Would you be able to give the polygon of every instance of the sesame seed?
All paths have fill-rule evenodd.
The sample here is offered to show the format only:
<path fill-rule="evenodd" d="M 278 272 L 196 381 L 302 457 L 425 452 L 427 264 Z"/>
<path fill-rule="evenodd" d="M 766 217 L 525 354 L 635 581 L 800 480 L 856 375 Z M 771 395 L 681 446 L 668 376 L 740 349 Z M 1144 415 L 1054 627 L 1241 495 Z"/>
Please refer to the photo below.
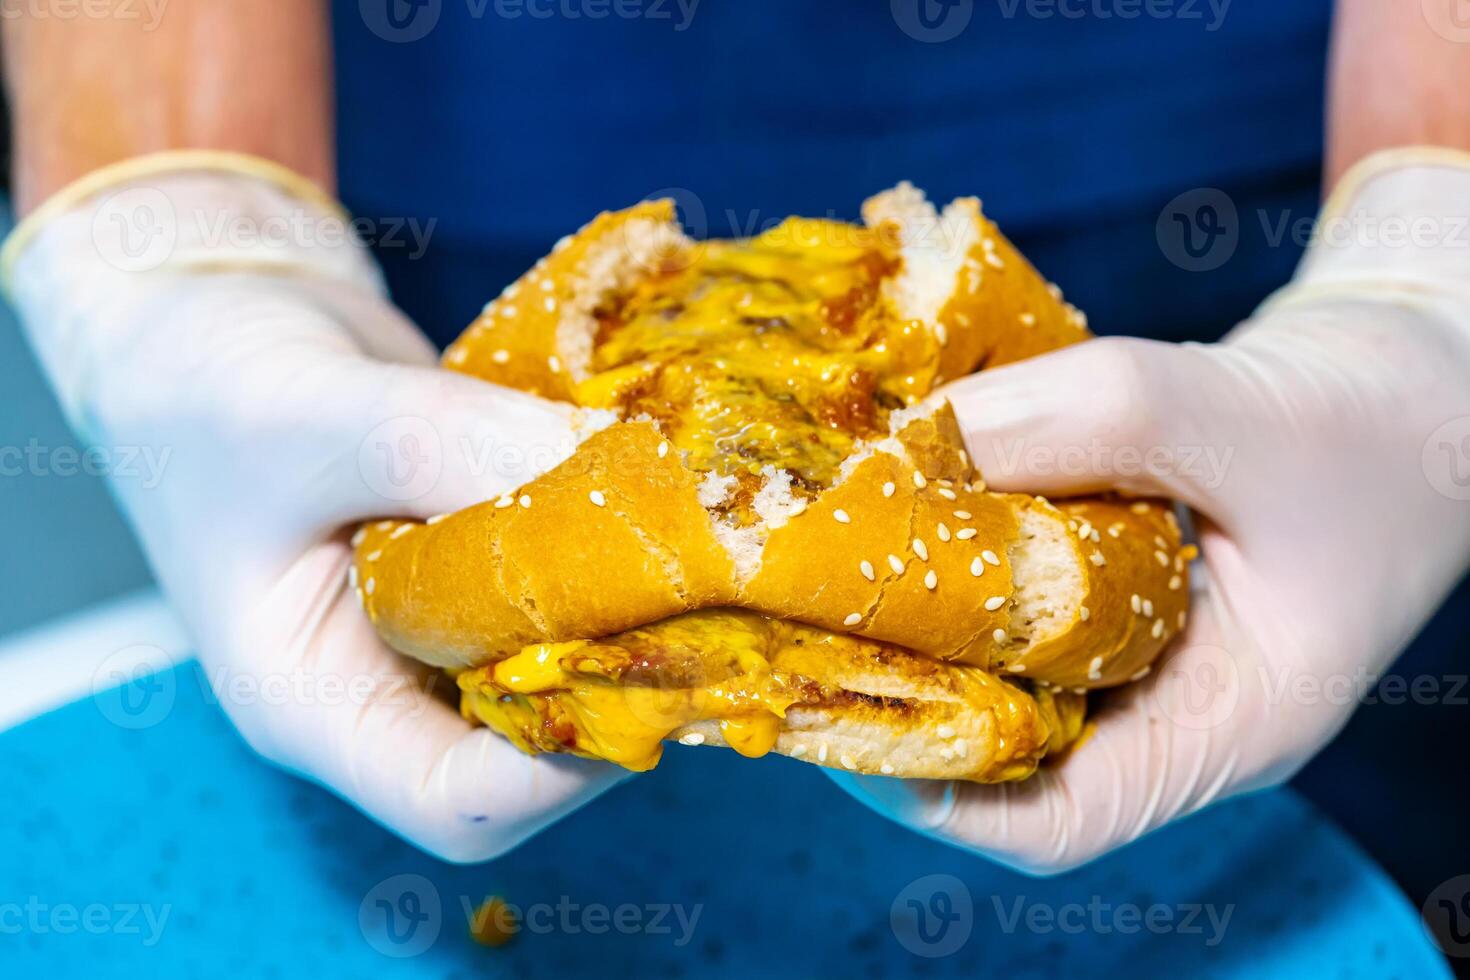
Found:
<path fill-rule="evenodd" d="M 912 544 L 912 549 L 917 556 L 922 560 L 927 561 L 929 557 L 927 547 L 921 539 L 915 538 Z"/>
<path fill-rule="evenodd" d="M 686 734 L 679 739 L 680 743 L 687 746 L 697 746 L 705 743 L 705 737 L 702 733 L 696 732 L 692 732 Z"/>
<path fill-rule="evenodd" d="M 518 503 L 523 508 L 529 508 L 531 505 L 531 496 L 524 494 L 519 497 Z"/>
<path fill-rule="evenodd" d="M 1019 320 L 1023 326 L 1030 327 L 1034 327 L 1037 321 L 1035 315 L 1029 312 L 1024 312 L 1019 315 Z"/>
<path fill-rule="evenodd" d="M 1082 538 L 1089 538 L 1092 532 L 1092 527 L 1090 523 L 1084 521 L 1078 529 L 1078 536 Z"/>
<path fill-rule="evenodd" d="M 957 500 L 957 496 L 953 490 L 946 488 L 940 488 L 937 492 L 940 496 L 948 500 L 953 501 Z"/>
<path fill-rule="evenodd" d="M 1006 631 L 998 628 L 993 632 L 992 637 L 995 643 L 999 645 L 1003 645 L 1007 642 L 1008 638 Z"/>
<path fill-rule="evenodd" d="M 1089 662 L 1088 677 L 1091 680 L 1097 680 L 1101 679 L 1101 670 L 1104 658 L 1100 655 L 1095 657 Z"/>
<path fill-rule="evenodd" d="M 884 483 L 882 490 L 883 495 L 886 499 L 892 496 L 896 489 L 895 485 L 892 481 Z"/>
<path fill-rule="evenodd" d="M 1086 606 L 1081 606 L 1079 612 L 1080 620 L 1084 622 L 1088 621 L 1090 618 L 1090 609 Z"/>
<path fill-rule="evenodd" d="M 1177 618 L 1177 628 L 1182 631 L 1185 627 L 1186 621 L 1186 615 L 1185 611 L 1179 611 Z"/>
<path fill-rule="evenodd" d="M 981 556 L 987 564 L 998 567 L 1000 564 L 1000 560 L 993 551 L 987 549 L 987 550 L 982 551 Z"/>
<path fill-rule="evenodd" d="M 556 355 L 549 355 L 547 362 L 549 370 L 553 373 L 559 373 L 561 370 L 561 363 L 559 359 Z"/>
<path fill-rule="evenodd" d="M 426 522 L 427 526 L 432 526 L 441 522 L 449 516 L 448 514 L 438 514 L 428 518 Z"/>
<path fill-rule="evenodd" d="M 1169 579 L 1168 586 L 1169 590 L 1173 591 L 1177 590 L 1181 587 L 1182 581 L 1179 575 L 1175 574 Z"/>
<path fill-rule="evenodd" d="M 970 567 L 970 572 L 972 576 L 979 577 L 983 575 L 985 567 L 984 563 L 980 557 L 977 557 L 972 560 Z"/>
<path fill-rule="evenodd" d="M 1104 566 L 1106 562 L 1103 556 L 1100 552 L 1095 551 L 1089 556 L 1089 560 L 1096 566 L 1100 567 Z"/>
<path fill-rule="evenodd" d="M 1143 501 L 1139 501 L 1130 506 L 1130 510 L 1135 514 L 1143 515 L 1148 513 L 1150 509 L 1149 504 Z"/>
<path fill-rule="evenodd" d="M 862 560 L 859 564 L 859 569 L 861 573 L 868 581 L 875 581 L 875 571 L 871 563 L 866 560 Z"/>
<path fill-rule="evenodd" d="M 378 549 L 365 556 L 365 561 L 370 562 L 375 562 L 381 557 L 382 553 L 381 549 Z"/>
<path fill-rule="evenodd" d="M 954 749 L 947 747 L 940 749 L 939 755 L 942 760 L 947 762 L 953 760 L 955 756 Z"/>
<path fill-rule="evenodd" d="M 840 760 L 843 767 L 847 769 L 852 770 L 856 768 L 856 763 L 849 755 L 841 755 Z"/>
<path fill-rule="evenodd" d="M 1136 614 L 1140 613 L 1142 605 L 1140 596 L 1135 593 L 1130 598 L 1130 606 L 1133 612 Z"/>
<path fill-rule="evenodd" d="M 962 540 L 960 541 L 968 540 L 976 536 L 977 532 L 975 528 L 961 528 L 956 534 L 957 539 Z"/>
<path fill-rule="evenodd" d="M 862 619 L 862 614 L 854 612 L 845 617 L 843 622 L 845 626 L 854 626 L 860 623 Z"/>
<path fill-rule="evenodd" d="M 954 737 L 956 733 L 955 729 L 951 726 L 947 724 L 941 724 L 936 729 L 936 734 L 938 738 L 947 740 Z"/>
<path fill-rule="evenodd" d="M 846 511 L 840 508 L 833 511 L 833 517 L 838 523 L 845 524 L 850 523 L 850 518 Z"/>
<path fill-rule="evenodd" d="M 413 530 L 414 524 L 405 523 L 396 528 L 389 536 L 390 540 L 395 540 L 403 536 Z"/>
<path fill-rule="evenodd" d="M 941 542 L 947 542 L 951 539 L 951 534 L 948 528 L 943 522 L 939 522 L 937 526 L 936 532 Z"/>
<path fill-rule="evenodd" d="M 356 565 L 350 565 L 348 571 L 348 583 L 350 589 L 356 589 L 358 580 L 358 570 Z"/>
<path fill-rule="evenodd" d="M 1121 533 L 1125 526 L 1122 522 L 1116 522 L 1108 527 L 1107 532 L 1109 536 L 1115 539 L 1119 538 Z"/>
<path fill-rule="evenodd" d="M 1017 663 L 1013 663 L 1007 666 L 1007 671 L 1014 673 L 1024 673 L 1026 669 L 1026 664 L 1018 662 Z"/>
<path fill-rule="evenodd" d="M 941 347 L 947 345 L 948 339 L 948 334 L 946 326 L 942 323 L 937 323 L 935 329 L 935 333 Z"/>
<path fill-rule="evenodd" d="M 922 473 L 917 470 L 915 470 L 913 474 L 913 482 L 918 489 L 926 488 L 927 482 Z"/>
<path fill-rule="evenodd" d="M 824 763 L 826 762 L 828 755 L 828 746 L 826 743 L 822 743 L 819 747 L 817 757 L 819 762 Z"/>
<path fill-rule="evenodd" d="M 554 282 L 548 277 L 540 280 L 539 287 L 543 292 L 551 292 L 554 290 L 555 286 Z"/>
<path fill-rule="evenodd" d="M 1153 604 L 1151 600 L 1145 599 L 1142 604 L 1142 612 L 1145 617 L 1152 617 L 1154 608 Z"/>
<path fill-rule="evenodd" d="M 1155 535 L 1153 540 L 1157 548 L 1162 549 L 1166 549 L 1168 546 L 1166 541 L 1159 535 Z"/>
<path fill-rule="evenodd" d="M 924 579 L 924 583 L 927 589 L 934 590 L 937 586 L 937 575 L 935 571 L 931 569 L 927 573 Z"/>
<path fill-rule="evenodd" d="M 806 754 L 807 746 L 802 744 L 796 746 L 791 750 L 790 755 L 793 758 L 800 758 Z"/>
<path fill-rule="evenodd" d="M 1145 665 L 1145 666 L 1130 676 L 1129 681 L 1139 681 L 1148 675 L 1151 671 L 1151 665 Z"/>
<path fill-rule="evenodd" d="M 968 467 L 970 463 L 969 455 L 966 449 L 961 448 L 958 453 L 962 465 Z"/>
<path fill-rule="evenodd" d="M 555 312 L 557 304 L 555 298 L 550 296 L 545 297 L 543 302 L 544 308 L 547 312 Z"/>
<path fill-rule="evenodd" d="M 892 775 L 895 771 L 894 767 L 889 763 L 885 762 L 880 765 L 880 773 L 884 775 Z"/>
<path fill-rule="evenodd" d="M 1169 558 L 1162 550 L 1154 552 L 1154 556 L 1161 566 L 1166 567 L 1169 565 Z"/>
<path fill-rule="evenodd" d="M 952 512 L 954 517 L 960 520 L 969 520 L 972 518 L 972 514 L 968 511 L 964 510 L 956 510 Z"/>
<path fill-rule="evenodd" d="M 370 596 L 375 592 L 375 578 L 369 577 L 366 582 L 364 588 L 365 593 Z"/>
<path fill-rule="evenodd" d="M 508 304 L 499 310 L 499 315 L 505 318 L 514 318 L 517 314 L 517 308 L 513 305 Z"/>
<path fill-rule="evenodd" d="M 495 503 L 495 507 L 498 509 L 502 509 L 511 506 L 514 502 L 513 498 L 509 496 L 505 496 L 498 499 Z"/>
<path fill-rule="evenodd" d="M 359 528 L 353 535 L 350 541 L 351 546 L 355 548 L 361 544 L 366 535 L 366 528 Z"/>
<path fill-rule="evenodd" d="M 497 364 L 506 364 L 510 358 L 510 354 L 508 350 L 502 349 L 496 349 L 491 356 L 491 360 Z"/>
<path fill-rule="evenodd" d="M 1155 620 L 1151 632 L 1153 638 L 1157 639 L 1163 636 L 1165 628 L 1164 620 L 1160 618 Z"/>
<path fill-rule="evenodd" d="M 1006 603 L 1006 598 L 1002 596 L 992 596 L 987 599 L 984 604 L 984 608 L 988 611 L 994 612 L 1002 607 Z"/>
<path fill-rule="evenodd" d="M 657 454 L 660 459 L 664 458 L 667 456 L 669 449 L 669 443 L 665 440 L 660 443 L 657 450 Z"/>
<path fill-rule="evenodd" d="M 606 497 L 600 490 L 594 490 L 589 493 L 589 498 L 592 503 L 599 507 L 606 507 Z"/>
<path fill-rule="evenodd" d="M 901 575 L 904 570 L 904 564 L 896 555 L 890 554 L 887 557 L 888 563 L 895 573 Z"/>

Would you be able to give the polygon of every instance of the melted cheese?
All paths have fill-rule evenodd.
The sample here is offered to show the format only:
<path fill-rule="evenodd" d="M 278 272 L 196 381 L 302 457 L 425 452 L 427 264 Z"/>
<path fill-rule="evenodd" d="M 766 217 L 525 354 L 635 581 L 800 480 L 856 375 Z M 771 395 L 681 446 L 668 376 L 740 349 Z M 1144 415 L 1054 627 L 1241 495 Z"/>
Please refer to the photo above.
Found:
<path fill-rule="evenodd" d="M 836 221 L 792 219 L 752 240 L 703 242 L 680 266 L 644 278 L 635 288 L 604 303 L 589 377 L 578 386 L 575 397 L 582 404 L 657 418 L 690 467 L 751 481 L 767 466 L 789 471 L 809 493 L 828 485 L 858 438 L 887 433 L 887 413 L 921 398 L 932 384 L 936 342 L 920 324 L 901 321 L 882 295 L 882 281 L 899 267 L 899 258 L 878 233 Z M 731 513 L 738 524 L 749 519 L 749 513 Z"/>
<path fill-rule="evenodd" d="M 695 721 L 719 721 L 726 741 L 747 757 L 764 755 L 774 747 L 781 716 L 802 698 L 799 680 L 772 668 L 773 649 L 794 641 L 809 628 L 735 610 L 703 610 L 603 640 L 534 645 L 491 666 L 460 675 L 459 684 L 467 694 L 478 695 L 472 714 L 526 746 L 604 758 L 639 772 L 656 766 L 664 738 Z M 528 734 L 528 712 L 536 718 Z"/>

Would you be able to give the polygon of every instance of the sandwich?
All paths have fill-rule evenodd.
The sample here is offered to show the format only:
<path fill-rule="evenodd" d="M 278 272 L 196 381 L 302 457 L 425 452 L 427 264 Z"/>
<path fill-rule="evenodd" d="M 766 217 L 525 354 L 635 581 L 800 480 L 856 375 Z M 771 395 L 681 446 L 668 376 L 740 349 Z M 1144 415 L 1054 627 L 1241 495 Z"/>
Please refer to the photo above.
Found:
<path fill-rule="evenodd" d="M 695 241 L 685 235 L 666 199 L 600 215 L 511 284 L 444 353 L 445 368 L 575 405 L 584 437 L 560 464 L 503 497 L 427 521 L 381 520 L 358 530 L 350 576 L 366 614 L 391 647 L 454 675 L 464 715 L 491 727 L 524 751 L 573 753 L 644 771 L 657 765 L 666 742 L 729 747 L 750 758 L 772 753 L 857 773 L 994 782 L 1024 778 L 1085 736 L 1088 692 L 1138 681 L 1186 622 L 1188 547 L 1168 501 L 1103 496 L 1063 500 L 988 491 L 940 388 L 946 382 L 1088 339 L 1085 318 L 1023 258 L 970 197 L 936 210 L 915 187 L 903 183 L 864 202 L 861 224 L 794 217 L 750 239 Z"/>

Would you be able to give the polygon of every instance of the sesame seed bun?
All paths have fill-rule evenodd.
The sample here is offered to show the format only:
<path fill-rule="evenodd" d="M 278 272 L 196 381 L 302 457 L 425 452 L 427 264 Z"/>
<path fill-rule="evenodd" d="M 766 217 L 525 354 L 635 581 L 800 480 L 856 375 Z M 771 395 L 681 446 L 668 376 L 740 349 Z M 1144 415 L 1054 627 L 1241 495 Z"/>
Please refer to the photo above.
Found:
<path fill-rule="evenodd" d="M 858 438 L 827 484 L 805 494 L 793 492 L 791 474 L 767 467 L 737 521 L 730 514 L 733 480 L 696 468 L 657 419 L 633 416 L 596 428 L 561 465 L 508 495 L 425 524 L 392 520 L 367 526 L 358 535 L 353 575 L 364 608 L 387 643 L 406 654 L 460 674 L 466 714 L 496 727 L 527 751 L 573 751 L 644 769 L 656 762 L 658 739 L 729 745 L 740 730 L 689 706 L 734 678 L 762 683 L 773 720 L 759 748 L 857 772 L 988 781 L 1021 778 L 1080 733 L 1084 691 L 1119 685 L 1141 675 L 1182 627 L 1187 605 L 1186 552 L 1169 503 L 1105 497 L 1063 501 L 989 492 L 971 463 L 949 404 L 918 397 L 887 416 L 887 429 Z M 1085 320 L 1019 254 L 968 197 L 938 212 L 905 183 L 866 202 L 862 212 L 872 234 L 888 239 L 900 262 L 881 280 L 879 301 L 919 330 L 926 354 L 909 379 L 920 396 L 943 381 L 1087 339 Z M 576 402 L 580 384 L 593 376 L 600 310 L 606 298 L 699 257 L 701 247 L 677 229 L 672 204 L 662 200 L 599 216 L 506 290 L 444 354 L 447 368 L 554 398 Z M 711 609 L 746 611 L 723 627 L 761 655 L 755 676 L 748 660 L 711 658 L 690 675 L 699 655 L 662 656 L 661 624 Z M 642 685 L 681 699 L 683 715 L 624 723 L 617 747 L 580 700 Z M 508 681 L 496 667 L 537 650 L 563 666 L 554 679 Z M 766 622 L 800 624 L 775 639 Z"/>

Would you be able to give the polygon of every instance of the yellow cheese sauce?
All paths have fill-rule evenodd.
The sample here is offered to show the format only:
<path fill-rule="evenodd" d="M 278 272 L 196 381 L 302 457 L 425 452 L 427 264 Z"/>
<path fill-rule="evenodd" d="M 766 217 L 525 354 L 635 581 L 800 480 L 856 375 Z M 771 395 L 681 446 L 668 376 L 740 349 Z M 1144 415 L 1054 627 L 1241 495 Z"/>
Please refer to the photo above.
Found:
<path fill-rule="evenodd" d="M 887 432 L 887 414 L 925 395 L 932 384 L 936 342 L 919 323 L 901 321 L 881 294 L 882 281 L 899 270 L 901 259 L 883 234 L 840 222 L 794 218 L 751 240 L 703 242 L 672 266 L 603 303 L 589 377 L 576 389 L 578 403 L 656 418 L 692 468 L 738 478 L 741 489 L 754 492 L 762 468 L 771 466 L 791 472 L 798 490 L 813 493 L 828 484 L 857 439 Z M 738 504 L 729 515 L 742 522 Z"/>
<path fill-rule="evenodd" d="M 841 706 L 854 713 L 886 711 L 887 724 L 925 724 L 921 702 L 854 694 L 832 679 L 859 673 L 871 680 L 884 674 L 964 702 L 968 712 L 992 711 L 1002 738 L 990 778 L 1018 778 L 1033 770 L 1042 751 L 1059 749 L 1080 732 L 1082 697 L 1029 691 L 975 668 L 939 664 L 898 648 L 736 609 L 710 609 L 686 614 L 600 640 L 534 645 L 509 658 L 459 676 L 465 714 L 502 732 L 525 751 L 558 751 L 608 760 L 635 771 L 651 770 L 660 759 L 665 738 L 695 722 L 718 722 L 722 738 L 744 756 L 757 757 L 773 750 L 787 711 L 797 705 Z M 1039 717 L 1045 737 L 1025 741 Z"/>

